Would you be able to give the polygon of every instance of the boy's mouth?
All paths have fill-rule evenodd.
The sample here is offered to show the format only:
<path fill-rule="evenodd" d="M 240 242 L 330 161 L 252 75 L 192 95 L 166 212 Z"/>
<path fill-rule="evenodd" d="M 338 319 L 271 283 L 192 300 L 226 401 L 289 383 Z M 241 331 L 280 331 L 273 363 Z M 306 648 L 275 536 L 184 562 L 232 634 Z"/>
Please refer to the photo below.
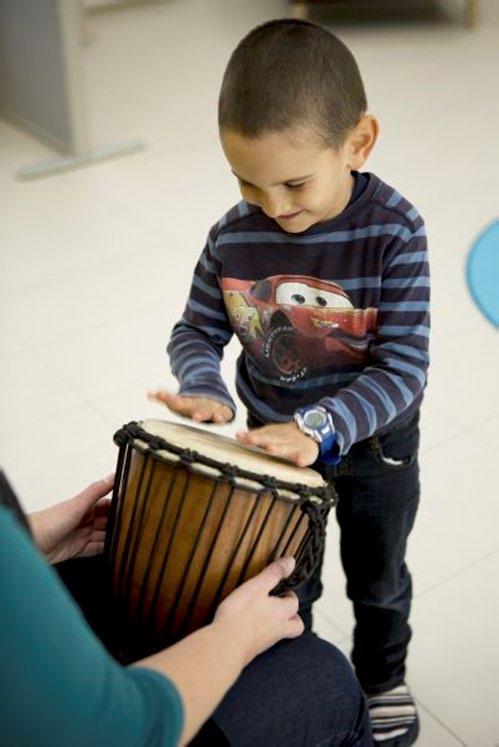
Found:
<path fill-rule="evenodd" d="M 300 210 L 293 213 L 288 214 L 284 215 L 280 215 L 278 216 L 278 220 L 290 220 L 296 217 L 302 213 L 304 211 Z"/>

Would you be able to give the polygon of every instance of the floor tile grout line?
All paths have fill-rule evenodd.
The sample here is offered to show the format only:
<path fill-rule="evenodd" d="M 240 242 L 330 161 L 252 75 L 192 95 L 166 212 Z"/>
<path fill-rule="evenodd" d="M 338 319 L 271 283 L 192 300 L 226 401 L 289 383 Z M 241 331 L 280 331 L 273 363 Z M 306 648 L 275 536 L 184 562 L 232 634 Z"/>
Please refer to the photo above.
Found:
<path fill-rule="evenodd" d="M 95 406 L 93 401 L 86 396 L 82 394 L 78 387 L 69 379 L 54 368 L 51 364 L 46 362 L 39 354 L 38 356 L 36 349 L 33 349 L 32 352 L 36 359 L 51 373 L 56 377 L 74 394 L 81 400 L 82 406 L 89 407 L 94 413 L 98 415 L 103 422 L 107 423 L 108 421 L 100 410 Z"/>
<path fill-rule="evenodd" d="M 433 452 L 433 450 L 445 445 L 449 442 L 460 437 L 460 436 L 464 435 L 465 431 L 464 427 L 450 435 L 443 437 L 442 439 L 435 442 L 430 446 L 427 447 L 421 446 L 419 452 L 420 462 L 422 457 Z M 420 443 L 424 443 L 424 438 L 422 438 Z"/>
<path fill-rule="evenodd" d="M 106 414 L 105 411 L 100 408 L 95 398 L 90 398 L 86 395 L 82 394 L 79 388 L 71 381 L 58 371 L 51 365 L 47 363 L 34 353 L 36 357 L 43 362 L 48 370 L 60 379 L 60 381 L 70 388 L 82 401 L 84 406 L 88 407 L 105 423 L 109 425 L 116 430 L 120 428 L 123 424 L 123 423 L 116 424 L 111 422 L 111 417 Z M 120 390 L 124 394 L 131 388 L 127 386 Z M 144 390 L 144 404 L 146 401 L 145 388 Z"/>
<path fill-rule="evenodd" d="M 463 747 L 468 747 L 467 743 L 460 738 L 450 727 L 427 706 L 414 694 L 414 698 L 420 708 L 423 710 Z M 352 634 L 343 637 L 335 641 L 334 645 L 338 648 L 348 642 L 352 645 Z M 351 666 L 353 666 L 349 657 L 345 654 Z M 324 615 L 318 611 L 321 616 L 324 617 Z"/>
<path fill-rule="evenodd" d="M 427 587 L 413 596 L 414 601 L 418 600 L 434 592 L 451 581 L 473 568 L 476 565 L 485 562 L 499 553 L 499 546 L 480 557 L 475 559 L 469 563 L 450 574 L 443 580 Z"/>
<path fill-rule="evenodd" d="M 441 447 L 445 446 L 452 441 L 457 439 L 461 437 L 466 434 L 466 427 L 464 426 L 458 431 L 450 435 L 445 437 L 441 440 L 431 446 L 427 448 L 420 448 L 420 462 L 421 472 L 424 477 L 424 469 L 421 465 L 421 458 L 431 453 L 436 449 L 440 449 Z M 424 440 L 422 438 L 422 443 Z"/>
<path fill-rule="evenodd" d="M 497 447 L 493 442 L 493 441 L 486 436 L 483 435 L 479 433 L 476 433 L 476 437 L 486 446 L 493 449 L 496 455 L 497 455 L 498 451 Z"/>
<path fill-rule="evenodd" d="M 480 428 L 487 422 L 489 422 L 496 417 L 499 418 L 499 413 L 486 421 L 481 421 L 472 425 L 465 425 L 465 431 L 471 435 L 475 436 L 480 440 L 484 440 L 476 431 Z M 494 449 L 493 445 L 491 444 L 485 439 L 488 446 L 493 449 L 496 454 L 498 449 Z"/>
<path fill-rule="evenodd" d="M 421 701 L 418 697 L 414 696 L 415 699 L 419 707 L 423 710 L 432 718 L 446 731 L 454 738 L 455 738 L 462 747 L 469 747 L 467 743 L 464 741 L 444 722 L 429 708 L 421 702 Z"/>
<path fill-rule="evenodd" d="M 59 337 L 33 343 L 24 340 L 22 349 L 12 353 L 7 357 L 13 357 L 27 351 L 33 352 L 50 347 L 54 347 L 72 340 L 76 340 L 90 333 L 103 330 L 107 327 L 112 326 L 118 323 L 132 319 L 149 310 L 156 309 L 159 305 L 159 300 L 147 304 L 136 306 L 127 313 L 105 321 L 93 325 L 84 329 L 80 330 L 75 334 L 70 332 Z M 11 334 L 10 330 L 7 331 Z"/>
<path fill-rule="evenodd" d="M 55 415 L 48 415 L 31 422 L 27 425 L 0 433 L 0 444 L 5 439 L 14 438 L 35 429 L 44 427 L 57 419 L 73 413 L 78 412 L 88 407 L 88 403 L 82 402 L 62 410 Z"/>
<path fill-rule="evenodd" d="M 443 407 L 439 404 L 435 404 L 430 398 L 432 396 L 431 391 L 431 379 L 430 382 L 425 393 L 425 396 L 423 400 L 422 407 L 431 412 L 433 411 L 443 416 L 449 420 L 454 424 L 463 427 L 467 425 L 461 420 L 456 417 L 454 413 L 450 413 Z"/>
<path fill-rule="evenodd" d="M 437 449 L 439 449 L 452 441 L 465 436 L 473 436 L 482 445 L 486 446 L 487 450 L 492 449 L 496 455 L 497 451 L 489 442 L 484 440 L 480 435 L 474 432 L 475 428 L 481 426 L 472 426 L 463 424 L 462 428 L 457 432 L 446 437 L 441 441 L 438 442 L 427 448 L 421 448 L 420 454 L 425 455 L 430 453 Z"/>
<path fill-rule="evenodd" d="M 463 747 L 468 747 L 467 743 L 460 738 L 449 726 L 415 695 L 413 695 L 419 707 L 423 710 Z M 352 634 L 349 634 L 336 641 L 333 645 L 338 647 L 348 642 L 352 643 Z M 328 623 L 330 621 L 319 609 L 317 612 L 321 617 L 325 618 Z M 351 665 L 352 664 L 348 656 L 347 657 Z"/>
<path fill-rule="evenodd" d="M 61 283 L 74 278 L 79 278 L 83 275 L 88 274 L 93 275 L 95 271 L 103 268 L 115 266 L 119 260 L 120 262 L 124 259 L 128 260 L 143 257 L 143 248 L 138 246 L 136 250 L 126 251 L 123 254 L 119 253 L 114 257 L 108 257 L 105 259 L 101 259 L 82 268 L 68 270 L 56 278 L 52 277 L 34 284 L 34 285 L 16 289 L 12 292 L 3 293 L 3 303 L 19 299 L 36 292 L 42 291 L 48 287 L 49 291 L 51 286 L 59 287 Z M 174 248 L 179 248 L 176 240 L 170 239 L 172 244 L 168 246 L 166 238 L 159 235 L 150 240 L 158 243 L 152 251 L 162 252 Z"/>

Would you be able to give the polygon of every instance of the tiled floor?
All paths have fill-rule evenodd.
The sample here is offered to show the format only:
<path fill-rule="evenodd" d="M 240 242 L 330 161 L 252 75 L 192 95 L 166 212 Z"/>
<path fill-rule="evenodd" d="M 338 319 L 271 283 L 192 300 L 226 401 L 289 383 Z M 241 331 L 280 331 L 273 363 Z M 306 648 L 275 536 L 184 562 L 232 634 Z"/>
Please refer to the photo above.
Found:
<path fill-rule="evenodd" d="M 28 136 L 0 121 L 0 296 L 0 460 L 29 508 L 39 507 L 70 495 L 88 482 L 112 470 L 116 455 L 111 435 L 123 422 L 163 413 L 145 400 L 145 390 L 159 384 L 174 386 L 163 350 L 170 327 L 181 312 L 192 269 L 208 228 L 238 196 L 215 137 L 215 101 L 223 66 L 236 41 L 254 24 L 283 14 L 284 3 L 277 0 L 171 0 L 127 5 L 88 16 L 85 55 L 88 114 L 96 146 L 136 137 L 145 138 L 148 148 L 136 155 L 28 183 L 14 181 L 15 169 L 50 157 L 50 152 Z M 357 56 L 366 81 L 371 107 L 381 119 L 382 138 L 368 166 L 408 195 L 425 215 L 429 230 L 433 278 L 433 337 L 431 379 L 423 415 L 422 467 L 423 497 L 409 552 L 415 591 L 409 677 L 422 712 L 421 746 L 493 747 L 499 744 L 499 646 L 496 626 L 499 613 L 499 493 L 496 462 L 499 456 L 499 335 L 473 305 L 464 282 L 464 262 L 473 239 L 497 216 L 499 103 L 499 2 L 483 0 L 480 26 L 470 33 L 459 24 L 460 1 L 444 3 L 449 14 L 427 20 L 340 21 L 333 25 Z M 324 596 L 318 606 L 318 631 L 348 652 L 352 620 L 338 560 L 338 533 L 332 520 L 328 540 Z M 230 345 L 223 365 L 231 381 L 237 347 Z M 332 11 L 317 18 L 333 24 Z M 228 433 L 244 421 L 242 412 Z"/>

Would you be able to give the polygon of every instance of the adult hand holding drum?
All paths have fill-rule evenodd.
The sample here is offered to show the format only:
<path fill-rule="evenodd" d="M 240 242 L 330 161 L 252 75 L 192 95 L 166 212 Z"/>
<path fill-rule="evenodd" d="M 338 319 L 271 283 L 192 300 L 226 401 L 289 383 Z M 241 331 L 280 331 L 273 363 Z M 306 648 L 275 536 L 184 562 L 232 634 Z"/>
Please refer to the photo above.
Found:
<path fill-rule="evenodd" d="M 255 449 L 245 447 L 230 439 L 192 427 L 154 420 L 130 423 L 115 434 L 115 441 L 120 447 L 109 529 L 105 551 L 111 572 L 113 595 L 128 626 L 138 651 L 145 654 L 169 644 L 211 621 L 220 602 L 235 588 L 261 571 L 276 558 L 290 555 L 296 559 L 296 567 L 290 579 L 278 586 L 274 593 L 296 588 L 310 576 L 322 557 L 327 513 L 334 502 L 333 489 L 313 470 L 295 468 Z"/>

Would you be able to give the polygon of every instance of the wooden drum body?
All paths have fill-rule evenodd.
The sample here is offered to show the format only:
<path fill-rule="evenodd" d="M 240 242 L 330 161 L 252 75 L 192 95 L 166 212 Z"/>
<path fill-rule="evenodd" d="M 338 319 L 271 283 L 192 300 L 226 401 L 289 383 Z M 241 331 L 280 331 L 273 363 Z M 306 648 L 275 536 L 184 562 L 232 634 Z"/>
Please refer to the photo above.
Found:
<path fill-rule="evenodd" d="M 295 586 L 310 575 L 321 559 L 326 515 L 333 502 L 333 492 L 313 470 L 296 469 L 256 450 L 243 447 L 234 441 L 196 428 L 154 420 L 125 425 L 114 437 L 120 449 L 106 548 L 113 595 L 128 623 L 146 647 L 158 648 L 180 638 L 210 621 L 220 601 L 242 582 L 256 574 L 275 558 L 285 555 L 294 555 L 298 563 L 288 586 Z"/>

